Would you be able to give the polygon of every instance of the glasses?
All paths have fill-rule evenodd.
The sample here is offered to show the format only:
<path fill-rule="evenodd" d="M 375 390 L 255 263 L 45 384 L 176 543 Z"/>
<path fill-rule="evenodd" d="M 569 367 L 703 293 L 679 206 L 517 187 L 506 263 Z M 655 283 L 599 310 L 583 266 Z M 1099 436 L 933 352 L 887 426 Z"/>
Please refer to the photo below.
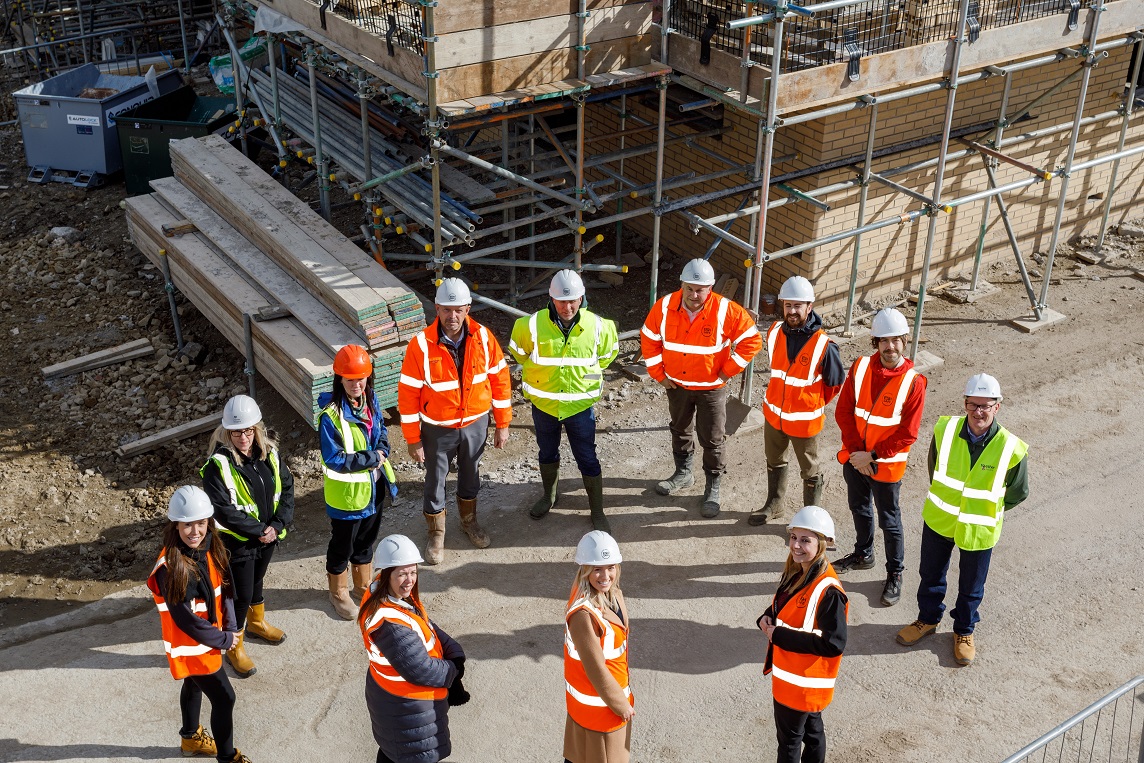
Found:
<path fill-rule="evenodd" d="M 234 435 L 248 437 L 253 437 L 255 432 L 255 427 L 251 427 L 246 429 L 234 430 L 231 431 L 232 436 Z"/>
<path fill-rule="evenodd" d="M 965 404 L 965 409 L 970 412 L 986 412 L 993 408 L 997 403 L 995 401 L 985 404 L 977 404 L 967 401 Z"/>

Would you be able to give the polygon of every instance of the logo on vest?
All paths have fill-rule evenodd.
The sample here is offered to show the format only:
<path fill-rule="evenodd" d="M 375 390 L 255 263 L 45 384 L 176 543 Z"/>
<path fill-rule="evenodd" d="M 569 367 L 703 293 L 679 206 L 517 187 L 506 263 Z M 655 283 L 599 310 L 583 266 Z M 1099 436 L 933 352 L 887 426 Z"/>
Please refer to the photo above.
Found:
<path fill-rule="evenodd" d="M 804 366 L 809 366 L 810 362 L 810 359 L 802 355 L 799 359 L 800 364 Z"/>
<path fill-rule="evenodd" d="M 704 326 L 701 332 L 704 337 L 711 337 L 713 332 L 712 328 L 709 326 Z"/>
<path fill-rule="evenodd" d="M 996 470 L 996 466 L 991 464 L 981 464 L 981 469 L 986 470 L 994 471 Z"/>
<path fill-rule="evenodd" d="M 885 406 L 890 406 L 893 404 L 893 400 L 892 396 L 888 395 L 884 395 L 882 399 L 882 404 Z"/>

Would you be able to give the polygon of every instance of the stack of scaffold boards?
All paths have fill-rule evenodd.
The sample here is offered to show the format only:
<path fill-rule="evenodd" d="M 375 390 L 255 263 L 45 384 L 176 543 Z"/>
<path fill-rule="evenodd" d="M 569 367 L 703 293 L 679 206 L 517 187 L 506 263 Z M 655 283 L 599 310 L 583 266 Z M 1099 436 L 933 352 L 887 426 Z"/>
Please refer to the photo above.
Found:
<path fill-rule="evenodd" d="M 382 407 L 395 406 L 400 368 L 406 342 L 425 326 L 424 311 L 417 295 L 288 191 L 218 136 L 201 138 L 171 141 L 171 156 L 175 177 L 151 182 L 154 193 L 127 200 L 127 220 L 133 243 L 157 266 L 165 255 L 175 285 L 238 350 L 246 355 L 244 316 L 249 316 L 255 368 L 307 421 L 316 426 L 318 394 L 332 387 L 335 351 L 349 343 L 367 346 L 374 360 L 374 385 Z"/>

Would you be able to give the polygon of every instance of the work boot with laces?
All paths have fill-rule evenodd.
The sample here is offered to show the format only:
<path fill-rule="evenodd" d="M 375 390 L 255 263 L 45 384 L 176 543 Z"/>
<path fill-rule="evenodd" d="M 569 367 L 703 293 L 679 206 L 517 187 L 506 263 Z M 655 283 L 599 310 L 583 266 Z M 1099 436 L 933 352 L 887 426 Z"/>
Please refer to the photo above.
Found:
<path fill-rule="evenodd" d="M 188 757 L 199 755 L 212 757 L 217 755 L 217 750 L 216 741 L 200 724 L 194 734 L 189 737 L 182 737 L 180 745 L 182 756 Z"/>
<path fill-rule="evenodd" d="M 873 569 L 875 562 L 873 554 L 866 556 L 861 555 L 855 552 L 849 554 L 834 562 L 833 566 L 836 572 L 841 573 L 853 570 L 862 570 Z"/>
<path fill-rule="evenodd" d="M 902 573 L 898 572 L 888 574 L 881 597 L 881 603 L 886 607 L 892 606 L 900 600 L 902 577 Z"/>
<path fill-rule="evenodd" d="M 701 516 L 705 518 L 712 518 L 717 517 L 720 512 L 721 507 L 720 496 L 720 484 L 722 475 L 720 473 L 706 472 L 705 491 L 704 498 L 701 507 Z"/>
<path fill-rule="evenodd" d="M 937 628 L 937 624 L 932 624 L 926 623 L 920 620 L 917 620 L 909 625 L 901 629 L 896 636 L 896 642 L 904 646 L 911 647 L 915 645 L 924 638 L 936 632 Z"/>
<path fill-rule="evenodd" d="M 252 763 L 251 759 L 241 753 L 241 751 L 236 749 L 233 757 L 229 759 L 227 763 Z"/>
<path fill-rule="evenodd" d="M 954 634 L 954 646 L 953 650 L 955 662 L 961 666 L 968 666 L 975 660 L 975 647 L 973 634 Z"/>

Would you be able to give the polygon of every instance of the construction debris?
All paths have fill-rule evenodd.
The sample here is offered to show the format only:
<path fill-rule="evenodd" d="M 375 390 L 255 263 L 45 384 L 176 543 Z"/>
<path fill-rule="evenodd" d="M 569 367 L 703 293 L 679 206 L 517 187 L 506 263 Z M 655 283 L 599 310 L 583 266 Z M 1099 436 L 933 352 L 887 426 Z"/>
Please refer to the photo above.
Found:
<path fill-rule="evenodd" d="M 136 456 L 149 451 L 163 444 L 188 438 L 204 432 L 213 430 L 221 420 L 220 414 L 214 413 L 158 432 L 128 443 L 115 449 L 116 455 L 128 457 Z"/>
<path fill-rule="evenodd" d="M 104 350 L 42 368 L 41 372 L 46 380 L 64 377 L 83 372 L 126 361 L 153 355 L 155 351 L 150 339 L 144 338 Z"/>

